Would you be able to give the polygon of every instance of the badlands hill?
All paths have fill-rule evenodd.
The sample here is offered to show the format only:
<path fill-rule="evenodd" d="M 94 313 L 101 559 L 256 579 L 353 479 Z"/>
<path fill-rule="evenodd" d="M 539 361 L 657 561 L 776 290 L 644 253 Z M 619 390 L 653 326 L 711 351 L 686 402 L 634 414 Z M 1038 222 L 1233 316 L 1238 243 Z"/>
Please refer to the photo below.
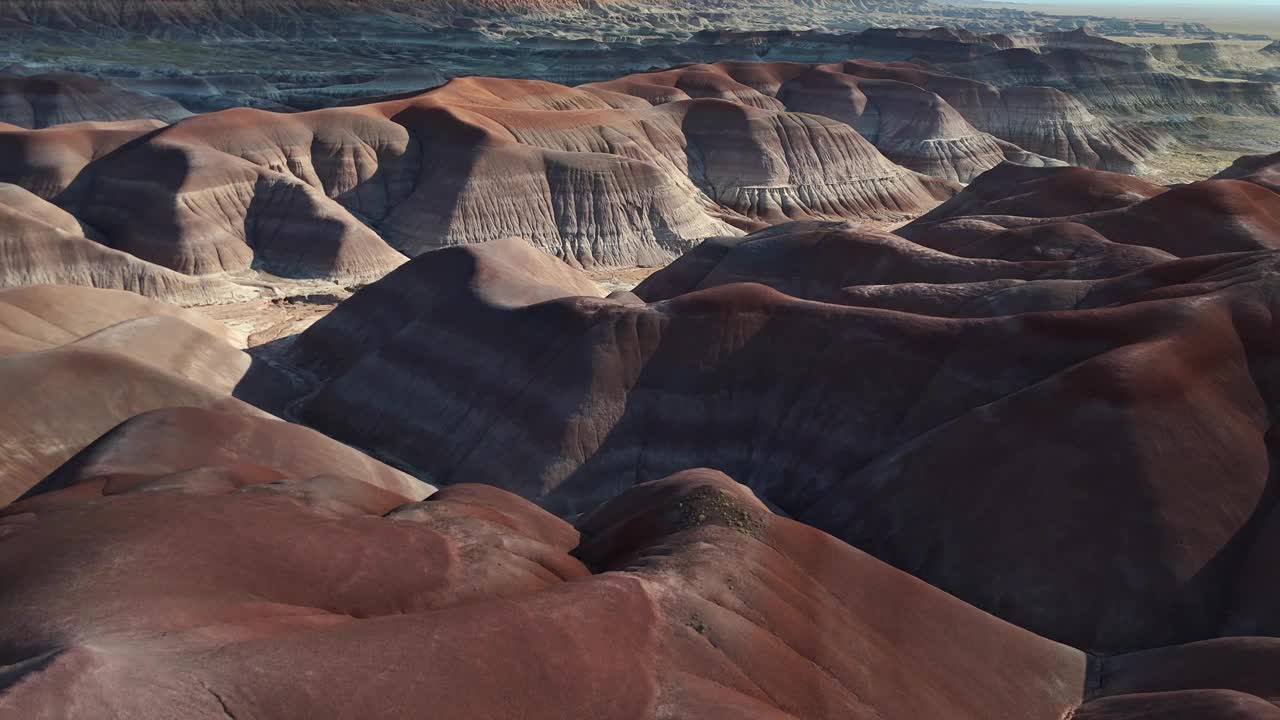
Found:
<path fill-rule="evenodd" d="M 91 284 L 132 289 L 189 301 L 232 290 L 227 275 L 255 270 L 282 276 L 360 282 L 378 278 L 411 256 L 436 248 L 519 235 L 574 264 L 626 266 L 666 262 L 702 239 L 789 219 L 907 218 L 954 194 L 954 184 L 894 164 L 853 128 L 833 119 L 716 98 L 699 98 L 653 106 L 639 98 L 605 90 L 573 89 L 546 83 L 476 78 L 453 81 L 440 89 L 399 100 L 294 115 L 244 109 L 199 116 L 164 127 L 142 123 L 65 125 L 43 130 L 0 129 L 0 183 L 22 198 L 23 208 L 0 232 L 18 262 L 6 268 L 5 285 L 39 280 L 78 281 L 82 254 L 102 245 L 136 262 L 97 269 Z M 210 281 L 200 287 L 175 281 L 174 273 Z M 51 252 L 48 236 L 56 230 L 66 252 Z"/>
<path fill-rule="evenodd" d="M 61 124 L 89 121 L 136 120 L 145 119 L 169 123 L 192 114 L 175 101 L 155 95 L 131 92 L 107 82 L 76 74 L 62 73 L 27 75 L 0 72 L 0 123 L 31 129 L 43 128 Z"/>
<path fill-rule="evenodd" d="M 708 718 L 908 720 L 1274 720 L 1280 716 L 1280 489 L 1272 485 L 1280 391 L 1280 162 L 1274 52 L 1213 45 L 1168 49 L 1113 42 L 1064 17 L 908 0 L 701 2 L 238 0 L 0 0 L 0 157 L 0 716 L 4 718 Z M 969 29 L 891 29 L 907 18 L 964 18 Z M 297 316 L 245 337 L 243 312 Z M 1149 31 L 1224 41 L 1203 27 L 1159 25 Z M 600 273 L 638 273 L 648 277 L 609 293 Z M 1195 153 L 1196 181 L 1169 169 Z"/>
<path fill-rule="evenodd" d="M 1037 85 L 993 85 L 934 70 L 922 62 L 847 61 L 827 64 L 724 62 L 643 73 L 574 88 L 533 80 L 461 78 L 428 91 L 300 113 L 244 108 L 198 115 L 167 124 L 161 120 L 68 123 L 40 129 L 0 125 L 0 190 L 10 201 L 0 223 L 0 241 L 10 262 L 0 272 L 4 287 L 54 282 L 133 290 L 153 297 L 193 304 L 230 301 L 258 295 L 263 275 L 353 285 L 376 280 L 409 258 L 433 249 L 518 236 L 573 265 L 589 268 L 661 265 L 708 237 L 736 235 L 792 220 L 858 220 L 892 224 L 918 217 L 984 172 L 1006 161 L 1037 168 L 1064 164 L 1135 173 L 1169 141 L 1163 132 L 1094 114 L 1075 92 Z M 67 102 L 69 118 L 143 97 L 117 87 L 111 103 Z M 142 116 L 152 105 L 133 105 Z"/>
<path fill-rule="evenodd" d="M 460 42 L 454 61 L 420 64 L 393 52 L 360 71 L 331 72 L 296 44 L 298 68 L 280 72 L 235 53 L 272 44 L 254 35 L 176 51 L 162 36 L 139 42 L 149 55 L 144 70 L 96 45 L 95 57 L 113 57 L 101 77 L 11 67 L 0 79 L 0 243 L 8 261 L 0 271 L 1 287 L 57 282 L 129 290 L 187 304 L 223 303 L 257 296 L 280 278 L 348 287 L 368 283 L 427 250 L 517 236 L 574 265 L 590 269 L 662 265 L 706 238 L 740 234 L 792 220 L 859 220 L 890 226 L 914 219 L 1003 161 L 1037 168 L 1061 165 L 1153 176 L 1159 184 L 1205 178 L 1241 155 L 1274 152 L 1280 86 L 1256 74 L 1280 65 L 1272 53 L 1206 44 L 1139 47 L 1080 30 L 990 34 L 958 29 L 776 30 L 708 28 L 654 42 L 614 43 L 582 39 L 547 42 L 533 19 L 522 42 L 509 42 L 510 26 L 459 22 L 422 36 L 434 42 L 455 32 L 487 35 Z M 161 11 L 181 14 L 197 25 L 250 11 L 232 3 L 121 5 L 113 38 Z M 10 2 L 10 30 L 25 38 L 55 31 L 53 17 L 93 11 L 102 4 L 67 2 L 42 8 Z M 579 84 L 476 76 L 445 78 L 488 57 L 498 72 L 597 79 Z M 181 68 L 207 50 L 231 63 L 192 75 Z M 282 4 L 322 19 L 350 5 L 337 2 Z M 645 66 L 644 71 L 598 79 L 601 67 Z M 457 15 L 461 6 L 421 3 L 414 7 Z M 705 63 L 702 56 L 741 58 Z"/>
<path fill-rule="evenodd" d="M 0 291 L 0 381 L 11 408 L 0 428 L 5 467 L 0 527 L 1 714 L 17 717 L 397 717 L 422 710 L 454 717 L 543 717 L 950 718 L 1263 720 L 1277 715 L 1280 620 L 1272 568 L 1280 540 L 1273 472 L 1280 212 L 1276 156 L 1243 158 L 1218 179 L 1170 187 L 1103 170 L 1000 164 L 896 234 L 845 221 L 806 220 L 705 240 L 631 291 L 604 296 L 581 271 L 516 238 L 438 249 L 403 263 L 271 356 L 236 351 L 217 322 L 130 292 L 48 285 Z"/>

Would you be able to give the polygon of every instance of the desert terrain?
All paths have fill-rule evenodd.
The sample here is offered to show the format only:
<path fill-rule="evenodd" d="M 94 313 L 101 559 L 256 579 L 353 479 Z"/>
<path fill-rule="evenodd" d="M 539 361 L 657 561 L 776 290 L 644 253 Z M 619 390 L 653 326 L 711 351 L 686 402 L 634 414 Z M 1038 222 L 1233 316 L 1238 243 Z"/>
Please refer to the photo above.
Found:
<path fill-rule="evenodd" d="M 1280 341 L 1280 43 L 1203 17 L 1150 17 L 910 0 L 589 2 L 574 0 L 117 0 L 0 0 L 0 547 L 0 718 L 279 720 L 322 718 L 897 720 L 1274 720 L 1280 717 L 1280 490 L 1270 462 L 1280 455 Z"/>

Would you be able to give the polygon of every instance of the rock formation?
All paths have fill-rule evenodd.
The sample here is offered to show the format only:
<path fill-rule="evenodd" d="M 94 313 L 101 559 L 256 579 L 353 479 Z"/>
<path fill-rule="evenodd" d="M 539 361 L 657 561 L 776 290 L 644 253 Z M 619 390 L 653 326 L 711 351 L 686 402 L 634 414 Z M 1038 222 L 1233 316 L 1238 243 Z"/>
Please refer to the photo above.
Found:
<path fill-rule="evenodd" d="M 148 410 L 176 406 L 197 406 L 261 416 L 262 411 L 242 401 L 273 409 L 290 394 L 290 378 L 258 362 L 228 344 L 226 327 L 193 313 L 128 292 L 66 286 L 44 285 L 0 290 L 0 380 L 7 411 L 0 423 L 0 447 L 5 448 L 0 463 L 0 502 L 8 502 L 26 492 L 81 449 L 123 421 Z"/>
<path fill-rule="evenodd" d="M 159 477 L 145 490 L 112 489 L 97 503 L 65 490 L 32 498 L 4 511 L 0 571 L 21 589 L 5 598 L 0 645 L 17 661 L 0 707 L 15 714 L 68 711 L 89 701 L 102 716 L 156 717 L 177 712 L 189 717 L 301 714 L 382 716 L 396 708 L 429 706 L 453 718 L 500 714 L 517 702 L 528 717 L 627 718 L 731 712 L 737 717 L 1056 717 L 1079 700 L 1085 673 L 1084 655 L 1000 622 L 811 528 L 773 515 L 747 491 L 719 473 L 689 472 L 637 489 L 571 526 L 504 491 L 460 484 L 420 501 L 344 478 L 290 479 L 261 486 L 186 474 Z M 1018 673 L 998 673 L 972 660 L 986 649 L 1010 660 Z M 73 577 L 103 589 L 95 594 L 60 592 Z M 173 531 L 189 539 L 185 550 L 155 541 Z M 86 559 L 77 539 L 85 536 L 105 551 Z M 58 648 L 14 657 L 16 645 Z M 888 665 L 902 670 L 895 680 L 874 679 Z M 367 697 L 336 680 L 358 677 Z M 905 625 L 893 618 L 902 611 L 919 620 Z M 123 603 L 137 611 L 129 618 L 114 612 Z M 454 692 L 479 683 L 481 692 Z"/>
<path fill-rule="evenodd" d="M 893 162 L 923 174 L 966 182 L 1010 156 L 1031 158 L 1022 150 L 1001 145 L 996 139 L 971 127 L 954 109 L 938 96 L 909 83 L 860 78 L 837 65 L 813 66 L 795 64 L 719 63 L 630 76 L 613 81 L 588 85 L 583 88 L 635 95 L 657 105 L 693 98 L 718 98 L 764 109 L 782 109 L 827 117 L 851 126 Z"/>
<path fill-rule="evenodd" d="M 220 279 L 192 277 L 140 259 L 109 246 L 96 231 L 83 225 L 70 213 L 17 185 L 0 182 L 0 255 L 6 260 L 0 271 L 0 286 L 11 287 L 45 284 L 59 284 L 121 289 L 172 302 L 200 304 L 222 302 L 249 297 L 252 291 Z"/>
<path fill-rule="evenodd" d="M 692 21 L 689 8 L 547 2 L 369 4 L 358 19 L 347 0 L 273 3 L 268 10 L 213 3 L 130 2 L 110 12 L 100 3 L 67 0 L 49 6 L 14 2 L 0 9 L 0 36 L 21 28 L 36 42 L 53 42 L 78 27 L 113 26 L 100 50 L 131 37 L 156 53 L 182 56 L 186 34 L 218 27 L 227 35 L 213 45 L 238 59 L 196 74 L 159 66 L 119 73 L 118 85 L 80 75 L 4 75 L 21 112 L 0 123 L 0 189 L 11 202 L 0 216 L 0 245 L 14 259 L 0 274 L 0 286 L 63 282 L 121 289 L 194 305 L 256 296 L 263 276 L 355 286 L 378 279 L 410 257 L 438 248 L 516 237 L 584 269 L 664 265 L 706 238 L 731 236 L 785 221 L 871 220 L 889 225 L 914 219 L 1003 161 L 1033 167 L 1074 166 L 1135 174 L 1177 134 L 1208 126 L 1224 113 L 1264 121 L 1280 114 L 1280 96 L 1273 82 L 1189 78 L 1191 61 L 1225 68 L 1227 56 L 1201 48 L 1157 53 L 1078 30 L 1004 34 L 951 29 L 868 29 L 858 33 L 733 27 L 650 37 L 629 45 L 590 33 L 543 36 L 544 29 L 589 16 L 629 26 L 656 13 L 678 24 Z M 518 31 L 536 67 L 575 78 L 573 67 L 600 73 L 599 54 L 620 52 L 642 67 L 671 67 L 572 87 L 543 81 L 469 77 L 443 82 L 450 71 L 425 63 L 392 74 L 358 63 L 338 70 L 309 67 L 305 51 L 286 69 L 261 68 L 238 55 L 278 38 L 330 27 L 335 43 L 360 45 L 359 57 L 388 52 L 403 70 L 406 56 L 373 47 L 359 29 L 389 13 L 415 37 L 429 27 L 454 60 L 477 57 Z M 736 48 L 730 57 L 813 57 L 834 62 L 682 62 Z M 248 105 L 171 122 L 185 112 L 148 91 L 184 98 L 200 111 Z M 65 121 L 127 116 L 139 119 L 106 123 Z M 518 15 L 530 24 L 520 32 L 502 20 Z M 801 12 L 835 12 L 819 2 Z M 350 17 L 351 26 L 332 30 L 338 17 Z M 41 130 L 14 127 L 63 123 Z"/>
<path fill-rule="evenodd" d="M 1274 715 L 1280 623 L 1271 571 L 1279 517 L 1270 469 L 1277 387 L 1274 330 L 1280 200 L 1269 179 L 1274 157 L 1243 158 L 1220 178 L 1171 188 L 1097 169 L 998 165 L 928 214 L 892 234 L 846 221 L 811 219 L 707 239 L 631 291 L 603 295 L 584 273 L 523 239 L 507 238 L 426 251 L 364 287 L 280 352 L 252 357 L 229 346 L 225 328 L 196 314 L 126 292 L 53 285 L 0 291 L 0 381 L 10 410 L 0 424 L 0 579 L 1 714 L 113 717 L 396 716 L 421 708 L 458 718 L 518 711 L 529 717 L 965 718 L 1267 718 Z M 742 118 L 791 116 L 714 97 L 650 104 L 631 95 L 474 81 L 442 90 L 439 107 L 527 149 L 621 137 L 511 122 L 528 115 L 641 113 L 655 133 L 670 106 L 732 108 Z M 242 161 L 328 190 L 347 176 L 333 153 L 271 155 L 318 115 L 278 117 L 266 144 L 248 130 L 220 138 L 192 120 L 158 133 L 174 145 L 237 148 Z M 131 138 L 82 142 L 77 157 L 89 164 L 151 142 L 144 127 Z M 45 189 L 76 184 L 52 169 L 38 174 Z M 378 168 L 388 174 L 399 156 L 384 142 Z M 371 216 L 386 195 L 359 196 Z M 438 117 L 411 97 L 400 107 Z M 360 116 L 381 129 L 385 114 Z"/>
<path fill-rule="evenodd" d="M 169 122 L 191 115 L 188 111 L 172 100 L 156 95 L 132 92 L 108 82 L 73 73 L 58 73 L 27 75 L 0 72 L 0 122 L 24 128 L 40 128 L 74 122 L 152 119 Z"/>
<path fill-rule="evenodd" d="M 1131 172 L 1139 170 L 1142 159 L 1159 146 L 1159 137 L 1149 132 L 1122 129 L 1094 115 L 1066 93 L 1043 87 L 1017 86 L 1002 91 L 990 85 L 929 71 L 921 64 L 850 61 L 845 63 L 812 66 L 793 64 L 725 63 L 692 66 L 664 72 L 646 73 L 586 86 L 636 95 L 656 104 L 688 97 L 721 97 L 760 107 L 777 107 L 831 117 L 855 128 L 893 161 L 920 172 L 966 182 L 1007 158 L 1026 164 L 1046 164 L 1037 154 L 1085 167 Z"/>
<path fill-rule="evenodd" d="M 1252 182 L 1275 192 L 1280 192 L 1280 152 L 1269 155 L 1248 156 L 1240 158 L 1229 168 L 1214 176 L 1214 179 L 1237 179 Z"/>
<path fill-rule="evenodd" d="M 953 184 L 894 165 L 849 126 L 833 120 L 706 98 L 655 106 L 618 93 L 578 90 L 540 82 L 468 78 L 421 95 L 294 115 L 245 108 L 198 116 L 167 126 L 143 122 L 66 125 L 39 131 L 0 130 L 0 180 L 17 199 L 0 230 L 19 262 L 6 269 L 4 282 L 59 281 L 129 289 L 169 299 L 201 303 L 248 292 L 232 282 L 250 271 L 359 284 L 380 277 L 410 256 L 438 248 L 521 235 L 551 254 L 583 266 L 629 266 L 664 263 L 704 238 L 789 219 L 910 218 L 954 193 Z"/>
<path fill-rule="evenodd" d="M 539 272 L 525 276 L 498 260 L 511 246 L 424 255 L 361 293 L 299 337 L 291 361 L 307 372 L 317 388 L 295 407 L 301 420 L 440 484 L 481 481 L 518 493 L 571 517 L 634 485 L 695 465 L 722 469 L 793 518 L 815 525 L 1017 625 L 1088 650 L 1128 651 L 1213 637 L 1230 617 L 1235 568 L 1248 553 L 1249 520 L 1267 506 L 1269 374 L 1266 293 L 1280 235 L 1280 196 L 1254 183 L 1220 179 L 1170 189 L 1096 170 L 1002 166 L 895 236 L 834 224 L 783 225 L 747 236 L 709 241 L 622 297 L 587 297 L 580 282 Z M 1069 536 L 1081 561 L 1043 562 Z M 941 468 L 975 468 L 951 480 Z M 1210 501 L 1219 509 L 1210 520 L 1200 513 Z"/>
<path fill-rule="evenodd" d="M 70 712 L 89 702 L 100 716 L 158 717 L 177 712 L 191 718 L 307 714 L 383 716 L 400 708 L 429 706 L 455 717 L 502 713 L 516 701 L 528 717 L 626 718 L 734 712 L 735 717 L 1026 717 L 1128 717 L 1154 705 L 1202 711 L 1264 708 L 1277 687 L 1273 676 L 1253 670 L 1275 660 L 1277 644 L 1264 638 L 1227 640 L 1107 658 L 1105 673 L 1083 654 L 1005 624 L 812 528 L 774 515 L 740 485 L 718 472 L 691 471 L 636 487 L 570 526 L 510 494 L 484 486 L 456 485 L 422 499 L 342 477 L 290 477 L 264 485 L 227 470 L 166 474 L 132 488 L 105 486 L 99 500 L 78 488 L 102 483 L 89 479 L 0 511 L 0 572 L 17 583 L 5 599 L 0 645 L 15 659 L 0 706 L 11 713 Z M 66 582 L 93 582 L 97 593 L 63 593 Z M 175 531 L 189 539 L 182 551 L 162 540 Z M 364 695 L 339 681 L 357 676 Z M 102 550 L 85 557 L 82 537 Z M 421 560 L 405 568 L 406 553 Z M 477 684 L 482 692 L 453 692 Z"/>
<path fill-rule="evenodd" d="M 1090 173 L 1073 168 L 1030 168 L 1004 165 L 988 173 L 952 199 L 899 231 L 903 236 L 928 243 L 929 234 L 951 235 L 951 220 L 979 234 L 1049 224 L 1069 223 L 1087 226 L 1109 239 L 1152 247 L 1183 257 L 1243 251 L 1278 249 L 1280 241 L 1280 196 L 1263 184 L 1231 179 L 1215 179 L 1167 188 L 1122 175 Z"/>
<path fill-rule="evenodd" d="M 1133 116 L 1168 113 L 1198 113 L 1272 116 L 1280 114 L 1280 85 L 1270 82 L 1202 79 L 1175 74 L 1156 60 L 1147 50 L 1099 37 L 1083 31 L 1047 33 L 1040 39 L 1038 52 L 1025 48 L 1003 50 L 968 61 L 939 63 L 940 70 L 1005 87 L 1012 85 L 1032 85 L 1049 87 L 1068 92 L 1096 111 Z"/>

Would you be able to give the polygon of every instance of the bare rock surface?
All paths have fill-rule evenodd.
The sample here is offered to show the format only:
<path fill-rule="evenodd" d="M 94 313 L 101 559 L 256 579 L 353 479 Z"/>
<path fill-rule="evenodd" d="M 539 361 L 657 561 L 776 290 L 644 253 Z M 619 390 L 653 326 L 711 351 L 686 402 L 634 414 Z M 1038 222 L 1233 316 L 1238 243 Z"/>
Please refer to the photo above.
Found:
<path fill-rule="evenodd" d="M 1181 181 L 1242 152 L 1274 151 L 1270 126 L 1280 114 L 1278 86 L 1264 78 L 1267 52 L 1249 51 L 1258 72 L 1246 78 L 1241 53 L 1214 45 L 1177 51 L 1117 42 L 1089 31 L 1041 24 L 1034 32 L 993 33 L 943 28 L 768 30 L 750 20 L 709 29 L 732 13 L 725 7 L 700 20 L 681 2 L 659 10 L 620 3 L 376 3 L 355 17 L 350 2 L 300 3 L 289 0 L 254 10 L 237 5 L 128 3 L 115 15 L 90 2 L 59 3 L 56 11 L 11 2 L 5 34 L 26 29 L 5 87 L 25 114 L 0 125 L 0 185 L 20 210 L 0 218 L 0 242 L 14 260 L 0 278 L 4 286 L 61 281 L 129 290 L 186 304 L 227 304 L 263 299 L 275 277 L 352 287 L 378 279 L 410 257 L 439 248 L 517 236 L 564 260 L 592 271 L 661 266 L 706 238 L 735 235 L 785 221 L 857 220 L 891 225 L 912 220 L 1003 161 L 1033 167 L 1077 166 Z M 76 32 L 77 23 L 104 29 L 92 45 L 105 59 L 146 49 L 156 54 L 148 69 L 108 59 L 113 80 L 47 71 L 48 59 L 23 60 L 27 39 L 37 47 Z M 265 67 L 239 53 L 321 29 L 333 47 L 356 43 L 369 65 L 338 70 L 309 64 L 304 42 L 284 65 Z M 391 42 L 447 45 L 453 65 L 408 62 L 406 52 L 368 46 L 392 30 L 392 19 L 405 25 Z M 185 98 L 210 112 L 181 120 L 155 92 Z M 219 48 L 231 54 L 194 74 L 176 66 Z M 657 24 L 628 45 L 605 29 L 646 23 Z M 29 131 L 16 127 L 115 117 L 140 118 L 121 123 L 76 123 Z M 768 25 L 781 17 L 765 3 L 742 12 Z M 649 69 L 621 77 L 600 77 L 601 55 L 609 67 Z M 187 46 L 212 27 L 224 32 L 199 50 Z M 481 66 L 489 71 L 565 82 L 470 75 Z M 828 2 L 798 12 L 816 17 L 841 11 Z M 659 30 L 692 22 L 698 29 Z"/>
<path fill-rule="evenodd" d="M 237 485 L 187 474 L 164 476 L 146 490 L 112 490 L 96 501 L 65 491 L 38 496 L 4 510 L 0 567 L 20 591 L 5 596 L 6 630 L 0 636 L 14 678 L 0 699 L 7 712 L 74 712 L 90 701 L 101 716 L 162 717 L 179 711 L 187 717 L 306 714 L 382 716 L 396 708 L 429 705 L 454 717 L 500 714 L 517 701 L 527 716 L 627 718 L 733 711 L 736 717 L 910 717 L 922 715 L 1056 717 L 1079 701 L 1086 669 L 1083 654 L 1005 624 L 818 531 L 771 514 L 751 493 L 720 473 L 695 470 L 638 488 L 571 526 L 508 493 L 482 486 L 454 485 L 419 503 L 338 478 Z M 371 661 L 384 669 L 361 682 L 376 693 L 363 698 L 333 679 L 357 676 Z M 1017 674 L 995 673 L 974 658 L 993 651 L 1015 663 Z M 74 596 L 58 591 L 69 573 L 104 590 Z M 179 529 L 190 541 L 184 550 L 156 541 Z M 480 684 L 484 691 L 461 695 L 448 689 L 460 682 Z M 84 558 L 83 538 L 92 538 L 101 551 Z M 296 679 L 320 674 L 330 682 L 302 684 Z M 904 611 L 917 620 L 906 625 L 894 619 Z"/>
<path fill-rule="evenodd" d="M 843 220 L 806 220 L 708 239 L 629 291 L 606 293 L 585 273 L 525 240 L 506 238 L 427 251 L 357 291 L 290 343 L 252 356 L 235 349 L 236 334 L 212 318 L 124 291 L 45 285 L 0 291 L 0 380 L 10 410 L 0 428 L 5 477 L 0 515 L 0 713 L 23 717 L 393 717 L 423 707 L 451 716 L 617 717 L 902 718 L 1269 718 L 1278 694 L 1274 565 L 1278 514 L 1270 471 L 1275 375 L 1276 194 L 1264 180 L 1268 158 L 1244 158 L 1223 178 L 1173 188 L 1102 170 L 996 165 L 935 211 L 893 233 Z M 477 84 L 497 95 L 473 123 L 604 97 L 583 91 L 512 93 L 508 84 Z M 718 97 L 635 107 L 646 113 L 682 102 L 738 105 Z M 538 142 L 564 141 L 548 123 Z"/>
<path fill-rule="evenodd" d="M 198 116 L 164 127 L 140 121 L 120 124 L 71 124 L 40 131 L 0 130 L 1 180 L 16 199 L 0 230 L 16 261 L 6 269 L 8 285 L 57 280 L 132 290 L 189 303 L 231 301 L 257 292 L 242 279 L 252 273 L 353 284 L 377 279 L 412 256 L 435 248 L 520 236 L 577 266 L 629 267 L 664 263 L 706 237 L 791 219 L 867 218 L 904 221 L 954 193 L 953 184 L 894 165 L 850 126 L 832 120 L 708 98 L 656 106 L 615 93 L 599 94 L 541 82 L 468 77 L 428 93 L 366 105 L 293 115 L 245 108 Z"/>
<path fill-rule="evenodd" d="M 795 224 L 708 242 L 639 285 L 630 299 L 590 297 L 569 283 L 504 272 L 488 291 L 485 276 L 445 254 L 422 255 L 396 274 L 406 277 L 464 277 L 460 292 L 421 293 L 411 302 L 399 288 L 428 284 L 391 278 L 366 288 L 298 338 L 293 361 L 310 371 L 317 388 L 296 407 L 300 419 L 435 482 L 484 481 L 531 498 L 569 517 L 632 485 L 694 465 L 716 466 L 794 518 L 815 525 L 1014 623 L 1091 651 L 1132 650 L 1211 637 L 1231 612 L 1220 594 L 1246 551 L 1239 536 L 1266 501 L 1270 346 L 1264 308 L 1275 261 L 1277 195 L 1251 182 L 1217 180 L 1169 189 L 1123 175 L 1077 169 L 1000 166 L 946 205 L 893 235 L 837 224 Z M 974 468 L 948 503 L 929 505 L 944 467 Z M 1064 536 L 1096 549 L 1077 564 L 1040 562 Z M 1209 497 L 1221 511 L 1206 525 L 1198 512 Z M 1086 506 L 1127 518 L 1123 523 L 1099 520 Z M 1007 497 L 1009 512 L 987 507 L 985 497 Z"/>
<path fill-rule="evenodd" d="M 4 447 L 0 499 L 7 502 L 23 494 L 69 458 L 116 425 L 143 411 L 174 406 L 220 408 L 257 416 L 263 412 L 237 398 L 274 408 L 279 398 L 290 394 L 288 378 L 254 360 L 228 343 L 226 327 L 196 314 L 128 292 L 64 286 L 41 285 L 0 291 L 0 380 L 8 411 L 0 427 L 0 446 Z"/>

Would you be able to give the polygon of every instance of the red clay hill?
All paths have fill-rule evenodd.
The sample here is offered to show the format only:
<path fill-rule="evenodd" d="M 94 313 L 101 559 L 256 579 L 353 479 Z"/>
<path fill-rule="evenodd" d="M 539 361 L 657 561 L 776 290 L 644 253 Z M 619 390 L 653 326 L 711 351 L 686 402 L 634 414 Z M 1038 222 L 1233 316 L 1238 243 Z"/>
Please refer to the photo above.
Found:
<path fill-rule="evenodd" d="M 518 238 L 443 248 L 405 262 L 269 357 L 236 351 L 216 323 L 134 293 L 51 285 L 0 291 L 0 381 L 10 410 L 0 428 L 6 506 L 0 509 L 0 714 L 22 717 L 397 717 L 424 711 L 452 717 L 1044 718 L 1275 718 L 1280 695 L 1276 488 L 1272 484 L 1280 348 L 1275 341 L 1280 198 L 1267 184 L 1275 158 L 1246 158 L 1223 178 L 1169 188 L 1100 170 L 999 165 L 931 213 L 893 234 L 842 221 L 808 220 L 706 240 L 633 290 L 605 296 L 578 270 Z M 467 116 L 496 138 L 510 108 Z"/>

